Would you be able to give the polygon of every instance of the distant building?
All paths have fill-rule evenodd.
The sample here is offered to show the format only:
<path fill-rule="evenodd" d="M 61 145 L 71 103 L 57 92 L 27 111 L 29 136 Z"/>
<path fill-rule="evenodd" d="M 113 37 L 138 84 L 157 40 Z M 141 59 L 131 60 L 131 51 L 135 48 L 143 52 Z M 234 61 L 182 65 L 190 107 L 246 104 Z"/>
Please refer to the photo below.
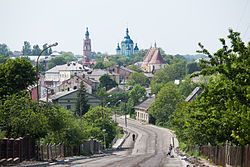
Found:
<path fill-rule="evenodd" d="M 71 78 L 64 81 L 58 86 L 59 92 L 64 91 L 72 90 L 77 89 L 79 89 L 81 84 L 81 81 L 84 85 L 87 93 L 92 94 L 97 91 L 97 89 L 99 82 L 97 81 L 85 78 L 85 74 L 82 75 L 76 75 L 71 77 Z"/>
<path fill-rule="evenodd" d="M 121 43 L 121 48 L 118 42 L 118 45 L 117 43 L 116 53 L 120 55 L 123 55 L 129 57 L 134 54 L 138 52 L 139 50 L 138 45 L 137 47 L 137 42 L 134 47 L 134 43 L 133 41 L 130 37 L 129 35 L 129 31 L 127 27 L 126 32 L 126 36 L 125 36 L 123 41 Z"/>
<path fill-rule="evenodd" d="M 76 107 L 78 91 L 80 90 L 76 89 L 74 90 L 59 92 L 53 95 L 48 98 L 48 101 L 61 106 L 65 108 L 66 109 L 74 111 Z M 91 94 L 87 93 L 86 92 L 88 99 L 88 104 L 90 104 L 92 106 L 97 106 L 101 104 L 101 101 L 95 96 Z M 44 99 L 39 99 L 42 101 L 46 102 L 46 98 L 42 98 Z"/>
<path fill-rule="evenodd" d="M 119 75 L 119 82 L 116 83 L 125 84 L 126 80 L 128 79 L 129 75 L 135 72 L 135 71 L 132 70 L 123 66 L 116 65 L 114 66 L 109 68 L 109 71 L 112 72 L 113 72 Z"/>
<path fill-rule="evenodd" d="M 83 65 L 85 65 L 90 66 L 91 62 L 90 63 L 91 51 L 91 39 L 89 37 L 89 32 L 87 27 L 86 29 L 85 38 L 83 44 Z"/>
<path fill-rule="evenodd" d="M 148 98 L 148 99 L 144 101 L 140 104 L 134 107 L 136 115 L 136 120 L 143 122 L 150 123 L 150 117 L 148 111 L 148 110 L 150 106 L 154 101 L 156 99 L 153 97 L 152 97 Z"/>
<path fill-rule="evenodd" d="M 162 57 L 160 53 L 160 52 L 159 48 L 156 47 L 156 43 L 155 46 L 150 48 L 147 53 L 141 65 L 141 69 L 145 72 L 152 73 L 150 72 L 154 72 L 162 68 L 166 65 L 166 63 Z"/>
<path fill-rule="evenodd" d="M 46 86 L 52 87 L 56 87 L 57 86 L 63 81 L 71 78 L 71 76 L 76 75 L 76 74 L 84 72 L 86 70 L 84 66 L 76 62 L 72 62 L 62 65 L 58 65 L 49 70 L 45 72 L 45 77 L 44 81 Z"/>

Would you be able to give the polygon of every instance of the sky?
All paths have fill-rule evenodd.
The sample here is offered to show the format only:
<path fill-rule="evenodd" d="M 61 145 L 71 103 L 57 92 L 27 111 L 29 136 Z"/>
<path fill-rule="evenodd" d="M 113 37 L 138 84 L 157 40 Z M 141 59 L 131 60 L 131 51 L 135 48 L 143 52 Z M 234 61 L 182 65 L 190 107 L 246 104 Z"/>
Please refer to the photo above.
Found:
<path fill-rule="evenodd" d="M 62 51 L 70 51 L 76 54 L 82 55 L 84 34 L 87 26 L 89 29 L 90 37 L 92 41 L 92 50 L 98 52 L 114 54 L 118 42 L 120 43 L 125 35 L 125 31 L 128 26 L 130 36 L 140 49 L 147 49 L 156 42 L 158 47 L 163 48 L 167 54 L 195 54 L 198 49 L 198 42 L 201 42 L 209 51 L 214 52 L 221 47 L 218 38 L 226 38 L 229 27 L 241 33 L 243 41 L 250 41 L 250 0 L 0 0 L 0 43 L 5 43 L 12 51 L 17 50 L 21 50 L 24 41 L 28 41 L 33 45 L 38 44 L 41 48 L 44 43 L 51 44 L 58 41 L 58 46 L 54 47 L 53 50 Z"/>

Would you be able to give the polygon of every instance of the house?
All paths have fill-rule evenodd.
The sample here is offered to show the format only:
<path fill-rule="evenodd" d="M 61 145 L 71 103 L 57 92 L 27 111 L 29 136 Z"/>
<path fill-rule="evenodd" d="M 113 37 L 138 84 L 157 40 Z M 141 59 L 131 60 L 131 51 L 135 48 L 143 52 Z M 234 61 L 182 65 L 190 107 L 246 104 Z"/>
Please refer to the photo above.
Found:
<path fill-rule="evenodd" d="M 62 81 L 72 78 L 70 77 L 76 74 L 81 73 L 87 70 L 85 67 L 80 64 L 76 62 L 71 62 L 63 65 L 58 65 L 47 71 L 46 70 L 45 77 L 44 81 L 46 85 L 47 86 L 51 87 L 55 87 L 58 86 Z"/>
<path fill-rule="evenodd" d="M 95 80 L 99 82 L 100 77 L 106 74 L 110 76 L 111 80 L 112 79 L 118 83 L 119 83 L 119 74 L 116 73 L 112 71 L 109 71 L 101 69 L 92 69 L 94 70 L 87 72 L 89 73 L 84 74 L 86 75 L 85 77 L 89 79 Z"/>
<path fill-rule="evenodd" d="M 67 90 L 77 89 L 81 88 L 80 87 L 82 81 L 84 85 L 87 92 L 87 93 L 92 94 L 97 91 L 98 86 L 98 82 L 95 80 L 89 78 L 85 78 L 85 74 L 81 75 L 79 75 L 71 76 L 71 78 L 64 81 L 62 81 L 62 82 L 58 87 L 59 92 Z"/>
<path fill-rule="evenodd" d="M 134 107 L 136 115 L 136 120 L 143 122 L 150 123 L 150 117 L 148 111 L 148 110 L 150 106 L 154 101 L 156 99 L 153 97 L 151 97 L 147 99 L 140 104 Z"/>
<path fill-rule="evenodd" d="M 198 95 L 200 95 L 202 92 L 203 91 L 202 88 L 198 87 L 197 86 L 185 100 L 186 102 L 190 102 L 196 99 Z"/>
<path fill-rule="evenodd" d="M 74 90 L 65 91 L 61 92 L 58 92 L 48 98 L 48 101 L 53 103 L 62 106 L 66 109 L 74 111 L 76 107 L 77 99 L 78 98 L 77 96 L 79 91 L 78 89 L 74 89 Z M 87 93 L 86 92 L 88 99 L 88 104 L 92 106 L 97 106 L 101 104 L 101 100 L 100 100 L 95 96 L 91 94 Z M 46 102 L 46 100 L 44 97 L 43 99 L 39 99 L 42 101 Z"/>
<path fill-rule="evenodd" d="M 156 43 L 155 46 L 150 48 L 147 53 L 141 65 L 141 69 L 145 72 L 150 73 L 152 73 L 162 68 L 164 68 L 164 67 L 166 64 L 160 53 L 160 49 L 156 47 Z"/>
<path fill-rule="evenodd" d="M 110 67 L 109 70 L 111 72 L 113 72 L 119 75 L 119 82 L 116 83 L 120 84 L 119 83 L 123 84 L 122 83 L 124 84 L 128 78 L 130 74 L 136 72 L 132 70 L 123 66 L 115 65 L 117 66 Z"/>

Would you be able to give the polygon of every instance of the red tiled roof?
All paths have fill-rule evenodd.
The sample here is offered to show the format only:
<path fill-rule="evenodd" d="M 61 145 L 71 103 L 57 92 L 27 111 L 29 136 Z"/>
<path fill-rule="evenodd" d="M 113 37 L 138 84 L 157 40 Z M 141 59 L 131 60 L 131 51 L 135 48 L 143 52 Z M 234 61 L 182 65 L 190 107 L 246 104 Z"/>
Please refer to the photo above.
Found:
<path fill-rule="evenodd" d="M 164 64 L 165 62 L 160 53 L 159 49 L 156 49 L 149 63 L 150 64 Z"/>
<path fill-rule="evenodd" d="M 144 66 L 150 64 L 164 64 L 165 62 L 160 53 L 159 49 L 155 47 L 151 47 L 147 53 L 143 61 L 142 66 Z"/>

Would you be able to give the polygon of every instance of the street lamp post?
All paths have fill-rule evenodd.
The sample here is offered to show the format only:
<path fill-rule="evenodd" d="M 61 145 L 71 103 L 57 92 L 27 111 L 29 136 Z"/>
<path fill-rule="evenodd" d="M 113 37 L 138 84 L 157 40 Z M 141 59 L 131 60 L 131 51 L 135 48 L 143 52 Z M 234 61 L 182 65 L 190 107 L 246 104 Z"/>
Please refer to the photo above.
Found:
<path fill-rule="evenodd" d="M 104 149 L 106 149 L 106 144 L 105 135 L 106 129 L 104 129 L 104 111 L 103 113 L 104 108 L 102 108 L 102 127 L 103 135 L 104 145 Z M 109 101 L 104 107 L 107 107 L 110 103 Z"/>
<path fill-rule="evenodd" d="M 116 116 L 117 114 L 116 113 L 117 111 L 115 109 L 115 122 L 117 122 Z M 116 102 L 114 106 L 116 107 L 116 105 L 120 102 L 122 101 L 120 100 Z"/>
<path fill-rule="evenodd" d="M 44 51 L 54 46 L 57 46 L 58 45 L 57 41 L 56 43 L 50 45 L 43 49 L 39 54 L 37 58 L 36 65 L 36 77 L 37 81 L 36 79 L 37 83 L 37 102 L 39 102 L 39 85 L 38 87 L 39 81 L 39 75 L 38 77 L 39 73 L 39 67 L 38 69 L 39 59 L 40 57 Z"/>

